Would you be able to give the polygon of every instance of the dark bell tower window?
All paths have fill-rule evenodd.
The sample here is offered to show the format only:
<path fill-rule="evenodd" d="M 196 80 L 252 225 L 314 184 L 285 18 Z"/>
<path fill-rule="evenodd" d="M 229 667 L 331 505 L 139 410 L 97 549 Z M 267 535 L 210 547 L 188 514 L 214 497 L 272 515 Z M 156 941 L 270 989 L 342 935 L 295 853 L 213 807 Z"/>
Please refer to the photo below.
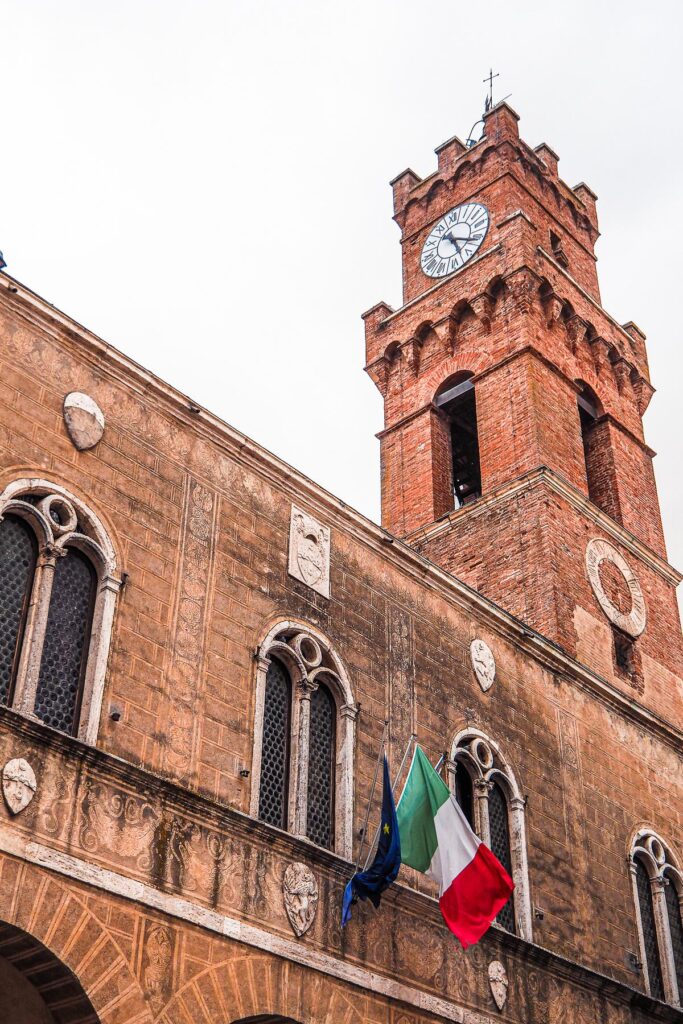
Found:
<path fill-rule="evenodd" d="M 454 504 L 458 508 L 477 500 L 482 494 L 476 408 L 475 390 L 471 380 L 464 380 L 442 392 L 435 400 L 436 406 L 446 418 L 449 424 L 451 448 Z"/>
<path fill-rule="evenodd" d="M 598 399 L 586 384 L 578 397 L 578 407 L 587 479 L 588 493 L 590 500 L 599 505 L 600 485 L 599 474 L 603 468 L 601 454 L 599 450 L 597 434 L 595 429 L 597 421 L 601 414 Z"/>

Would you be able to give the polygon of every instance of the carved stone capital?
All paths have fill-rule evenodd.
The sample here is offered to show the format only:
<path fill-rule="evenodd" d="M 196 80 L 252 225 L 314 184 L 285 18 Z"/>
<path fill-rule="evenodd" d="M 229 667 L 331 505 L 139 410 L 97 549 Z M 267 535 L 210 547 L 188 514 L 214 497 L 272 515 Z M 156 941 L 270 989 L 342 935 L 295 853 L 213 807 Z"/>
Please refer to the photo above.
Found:
<path fill-rule="evenodd" d="M 66 548 L 59 546 L 52 541 L 48 541 L 40 548 L 38 559 L 38 566 L 43 567 L 54 567 L 57 558 L 64 557 L 67 553 Z"/>
<path fill-rule="evenodd" d="M 485 778 L 480 777 L 474 780 L 474 787 L 477 798 L 487 798 L 492 789 L 493 783 Z"/>
<path fill-rule="evenodd" d="M 339 712 L 342 718 L 354 721 L 358 718 L 360 708 L 359 704 L 355 703 L 353 704 L 346 704 L 340 707 Z"/>
<path fill-rule="evenodd" d="M 312 695 L 318 688 L 318 683 L 309 679 L 307 676 L 298 681 L 297 686 L 297 692 L 299 693 L 299 697 L 301 701 L 305 700 L 310 701 Z"/>

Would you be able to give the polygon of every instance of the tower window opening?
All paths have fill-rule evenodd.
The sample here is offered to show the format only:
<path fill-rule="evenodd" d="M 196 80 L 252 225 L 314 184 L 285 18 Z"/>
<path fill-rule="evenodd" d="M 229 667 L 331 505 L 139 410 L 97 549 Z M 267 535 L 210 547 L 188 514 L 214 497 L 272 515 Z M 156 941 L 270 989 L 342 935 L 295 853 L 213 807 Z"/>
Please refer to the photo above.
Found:
<path fill-rule="evenodd" d="M 435 404 L 448 420 L 449 424 L 451 446 L 453 490 L 455 507 L 458 508 L 477 500 L 482 494 L 475 393 L 474 386 L 470 380 L 466 380 L 449 388 L 436 398 Z"/>
<path fill-rule="evenodd" d="M 625 677 L 638 691 L 642 692 L 644 685 L 641 657 L 635 640 L 615 626 L 612 627 L 614 650 L 614 662 L 617 673 Z"/>
<path fill-rule="evenodd" d="M 588 493 L 589 499 L 601 508 L 600 494 L 605 485 L 605 480 L 601 478 L 604 468 L 604 454 L 600 450 L 596 428 L 597 422 L 601 415 L 601 409 L 597 398 L 588 386 L 585 384 L 577 400 L 584 455 Z"/>

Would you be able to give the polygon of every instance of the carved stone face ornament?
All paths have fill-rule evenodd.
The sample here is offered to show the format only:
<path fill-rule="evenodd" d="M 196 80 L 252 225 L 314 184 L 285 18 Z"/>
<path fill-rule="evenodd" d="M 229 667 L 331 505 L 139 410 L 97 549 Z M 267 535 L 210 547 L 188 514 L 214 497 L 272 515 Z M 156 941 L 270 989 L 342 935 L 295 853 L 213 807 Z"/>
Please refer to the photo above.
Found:
<path fill-rule="evenodd" d="M 488 974 L 491 991 L 498 1010 L 502 1010 L 506 1002 L 509 982 L 504 965 L 500 961 L 494 960 L 488 965 Z"/>
<path fill-rule="evenodd" d="M 471 662 L 476 677 L 484 693 L 492 686 L 495 679 L 496 668 L 494 656 L 488 645 L 481 639 L 476 638 L 471 642 L 470 649 Z"/>
<path fill-rule="evenodd" d="M 63 405 L 63 414 L 67 432 L 74 446 L 80 451 L 89 449 L 95 446 L 103 436 L 105 424 L 104 414 L 96 402 L 89 395 L 79 392 L 72 392 L 66 395 Z"/>
<path fill-rule="evenodd" d="M 2 783 L 3 793 L 7 804 L 12 814 L 18 814 L 28 806 L 36 792 L 37 784 L 35 774 L 29 763 L 20 757 L 9 761 L 4 766 L 2 774 Z"/>
<path fill-rule="evenodd" d="M 285 909 L 292 928 L 297 936 L 302 936 L 311 926 L 315 918 L 319 896 L 317 883 L 314 875 L 308 866 L 299 862 L 295 862 L 287 867 L 283 881 L 283 897 Z"/>

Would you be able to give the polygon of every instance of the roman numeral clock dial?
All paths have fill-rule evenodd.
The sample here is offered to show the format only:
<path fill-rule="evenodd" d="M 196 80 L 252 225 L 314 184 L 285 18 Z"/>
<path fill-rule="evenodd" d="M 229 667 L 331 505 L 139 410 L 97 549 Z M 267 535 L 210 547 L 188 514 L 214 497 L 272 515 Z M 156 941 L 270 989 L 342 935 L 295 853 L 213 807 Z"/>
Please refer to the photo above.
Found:
<path fill-rule="evenodd" d="M 428 277 L 439 278 L 452 273 L 461 267 L 475 255 L 485 238 L 489 227 L 489 214 L 486 207 L 478 203 L 469 203 L 453 208 L 437 223 L 428 236 L 423 247 L 421 257 L 421 268 Z"/>

